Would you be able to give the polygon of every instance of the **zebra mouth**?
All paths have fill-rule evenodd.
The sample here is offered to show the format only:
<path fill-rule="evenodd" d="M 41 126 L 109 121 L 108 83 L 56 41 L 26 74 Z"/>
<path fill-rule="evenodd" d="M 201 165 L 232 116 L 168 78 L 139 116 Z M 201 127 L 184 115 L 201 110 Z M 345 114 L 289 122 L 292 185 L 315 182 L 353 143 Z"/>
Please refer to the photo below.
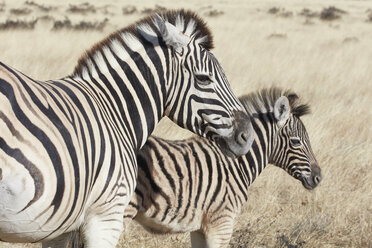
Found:
<path fill-rule="evenodd" d="M 307 179 L 309 178 L 303 178 L 301 179 L 300 179 L 302 183 L 302 184 L 307 190 L 311 190 L 315 188 L 317 185 L 313 183 L 309 182 L 311 181 Z"/>

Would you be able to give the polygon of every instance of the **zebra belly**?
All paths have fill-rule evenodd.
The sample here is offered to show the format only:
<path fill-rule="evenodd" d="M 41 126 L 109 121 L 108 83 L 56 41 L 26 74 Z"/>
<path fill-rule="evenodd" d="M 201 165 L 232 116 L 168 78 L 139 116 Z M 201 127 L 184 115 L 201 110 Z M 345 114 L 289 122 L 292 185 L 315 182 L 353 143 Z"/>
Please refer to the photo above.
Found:
<path fill-rule="evenodd" d="M 195 231 L 201 228 L 202 217 L 202 213 L 196 213 L 192 219 L 188 216 L 185 218 L 183 218 L 183 213 L 175 213 L 170 212 L 163 221 L 163 216 L 157 216 L 153 217 L 151 213 L 147 212 L 139 211 L 134 219 L 138 222 L 147 230 L 154 233 L 164 234 L 167 233 L 182 233 Z M 173 217 L 176 214 L 176 218 Z"/>

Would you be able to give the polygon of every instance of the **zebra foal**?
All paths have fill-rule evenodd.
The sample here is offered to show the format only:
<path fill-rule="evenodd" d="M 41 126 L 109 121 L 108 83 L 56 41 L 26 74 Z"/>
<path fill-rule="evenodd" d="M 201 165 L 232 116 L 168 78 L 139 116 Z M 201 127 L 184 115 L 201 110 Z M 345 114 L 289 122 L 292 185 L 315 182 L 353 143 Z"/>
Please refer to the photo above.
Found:
<path fill-rule="evenodd" d="M 137 187 L 135 193 L 124 214 L 127 225 L 133 218 L 151 232 L 164 233 L 191 232 L 191 243 L 193 248 L 198 247 L 218 248 L 228 246 L 233 230 L 234 220 L 248 199 L 248 187 L 269 163 L 273 164 L 285 170 L 292 176 L 301 181 L 306 190 L 316 188 L 321 179 L 320 169 L 311 148 L 308 135 L 300 117 L 309 112 L 309 107 L 300 103 L 297 95 L 288 91 L 283 91 L 277 88 L 271 88 L 239 98 L 250 116 L 255 135 L 252 146 L 248 153 L 235 160 L 224 155 L 216 145 L 208 140 L 196 137 L 180 141 L 171 141 L 151 136 L 137 156 L 139 168 Z"/>
<path fill-rule="evenodd" d="M 232 93 L 222 67 L 210 51 L 213 47 L 212 36 L 204 21 L 190 11 L 178 10 L 153 15 L 114 33 L 88 51 L 79 61 L 73 74 L 58 80 L 41 81 L 35 80 L 0 62 L 0 241 L 13 242 L 43 242 L 43 247 L 65 247 L 70 232 L 80 229 L 85 247 L 114 248 L 123 229 L 123 213 L 131 198 L 136 186 L 137 170 L 136 155 L 163 116 L 167 116 L 179 125 L 201 136 L 214 140 L 222 145 L 226 153 L 237 157 L 247 152 L 253 139 L 252 124 L 239 121 L 247 118 L 244 108 Z"/>

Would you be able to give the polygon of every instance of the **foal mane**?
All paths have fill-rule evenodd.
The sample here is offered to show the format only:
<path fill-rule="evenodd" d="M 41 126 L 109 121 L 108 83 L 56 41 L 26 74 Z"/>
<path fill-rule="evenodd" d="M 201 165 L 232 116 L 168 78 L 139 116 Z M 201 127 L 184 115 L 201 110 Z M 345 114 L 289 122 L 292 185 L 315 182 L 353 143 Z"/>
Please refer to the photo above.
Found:
<path fill-rule="evenodd" d="M 288 98 L 291 111 L 292 114 L 298 118 L 302 116 L 310 113 L 310 107 L 308 104 L 304 104 L 300 102 L 300 98 L 297 94 L 290 90 L 284 90 L 280 88 L 274 87 L 269 88 L 265 88 L 259 91 L 250 93 L 239 98 L 248 113 L 249 114 L 260 113 L 264 113 L 272 111 L 274 107 L 276 101 L 279 97 L 284 96 Z"/>

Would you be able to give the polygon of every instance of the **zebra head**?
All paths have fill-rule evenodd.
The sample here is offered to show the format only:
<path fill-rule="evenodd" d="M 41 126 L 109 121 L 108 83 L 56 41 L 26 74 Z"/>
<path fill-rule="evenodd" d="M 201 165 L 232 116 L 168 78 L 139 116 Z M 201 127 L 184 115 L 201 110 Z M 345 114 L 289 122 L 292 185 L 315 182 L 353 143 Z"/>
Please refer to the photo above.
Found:
<path fill-rule="evenodd" d="M 284 169 L 292 176 L 302 182 L 303 186 L 307 189 L 313 189 L 319 184 L 322 178 L 320 168 L 312 150 L 308 134 L 304 125 L 299 116 L 309 113 L 309 107 L 310 106 L 298 103 L 298 95 L 291 93 L 286 96 L 282 96 L 276 100 L 274 108 L 274 116 L 278 130 L 275 135 L 273 144 L 274 144 L 273 152 L 271 157 L 270 162 Z"/>
<path fill-rule="evenodd" d="M 171 54 L 172 72 L 167 98 L 165 114 L 180 126 L 208 139 L 215 140 L 220 146 L 225 154 L 233 157 L 242 155 L 247 153 L 254 139 L 252 125 L 249 118 L 240 102 L 231 91 L 229 84 L 221 65 L 210 51 L 213 46 L 211 35 L 204 22 L 192 12 L 180 11 L 174 16 L 166 13 L 162 16 L 156 15 L 154 21 L 163 40 Z"/>

